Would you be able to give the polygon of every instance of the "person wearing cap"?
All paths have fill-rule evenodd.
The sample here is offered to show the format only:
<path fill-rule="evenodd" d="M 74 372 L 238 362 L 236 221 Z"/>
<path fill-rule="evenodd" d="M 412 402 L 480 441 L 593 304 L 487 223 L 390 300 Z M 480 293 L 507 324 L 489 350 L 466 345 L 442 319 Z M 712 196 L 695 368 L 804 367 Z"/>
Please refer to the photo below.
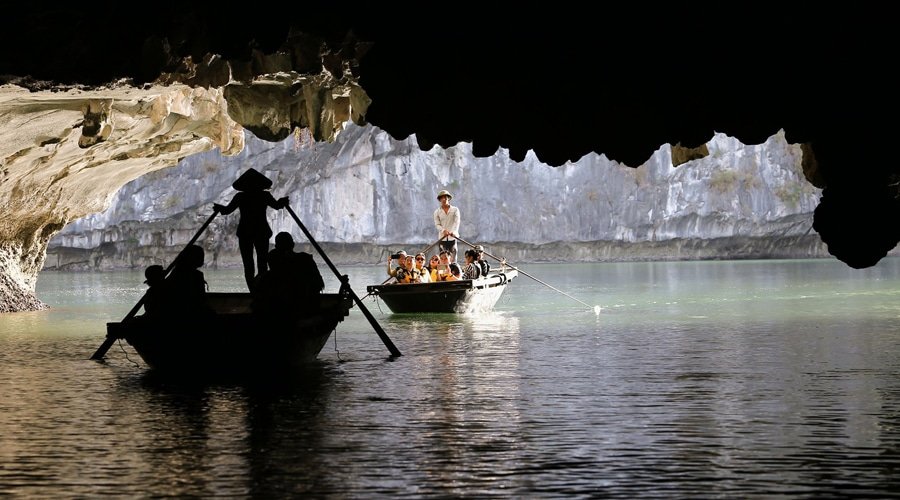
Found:
<path fill-rule="evenodd" d="M 450 253 L 451 262 L 455 262 L 457 253 L 457 240 L 460 223 L 460 213 L 458 208 L 450 204 L 453 195 L 447 190 L 441 190 L 436 197 L 441 204 L 435 211 L 433 216 L 435 225 L 439 233 L 440 247 Z"/>
<path fill-rule="evenodd" d="M 400 250 L 396 255 L 397 255 L 398 266 L 394 268 L 390 267 L 393 260 L 393 256 L 389 256 L 389 260 L 387 262 L 387 275 L 393 278 L 397 278 L 398 272 L 404 268 L 405 261 L 407 254 L 404 250 Z"/>
<path fill-rule="evenodd" d="M 260 273 L 267 271 L 267 258 L 269 250 L 269 241 L 273 233 L 268 223 L 266 211 L 267 207 L 282 209 L 288 205 L 288 198 L 284 197 L 277 200 L 268 190 L 272 185 L 272 181 L 253 168 L 249 168 L 231 185 L 238 192 L 227 206 L 214 203 L 214 210 L 222 214 L 227 215 L 239 208 L 240 218 L 236 232 L 244 269 L 244 274 L 248 289 L 252 289 L 257 270 L 254 264 L 254 249 L 256 253 L 256 262 Z"/>
<path fill-rule="evenodd" d="M 476 264 L 480 267 L 481 271 L 480 275 L 483 277 L 487 276 L 490 270 L 490 266 L 489 262 L 484 259 L 484 247 L 479 244 L 474 247 L 477 257 Z"/>

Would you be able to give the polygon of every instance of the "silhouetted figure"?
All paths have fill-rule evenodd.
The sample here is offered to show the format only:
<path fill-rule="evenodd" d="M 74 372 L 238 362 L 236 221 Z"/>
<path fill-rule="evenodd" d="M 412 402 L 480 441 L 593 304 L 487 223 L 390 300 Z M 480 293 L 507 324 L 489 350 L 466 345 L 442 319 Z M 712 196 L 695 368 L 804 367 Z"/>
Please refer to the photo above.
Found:
<path fill-rule="evenodd" d="M 256 313 L 270 319 L 286 316 L 295 310 L 292 304 L 294 296 L 298 295 L 298 284 L 288 274 L 284 268 L 286 257 L 282 252 L 273 248 L 267 255 L 268 269 L 257 274 L 251 289 L 252 298 L 251 308 Z"/>
<path fill-rule="evenodd" d="M 314 296 L 324 291 L 324 281 L 312 255 L 305 252 L 293 252 L 295 243 L 290 233 L 286 232 L 279 232 L 275 238 L 275 250 L 285 257 L 284 266 L 286 273 L 298 282 L 301 295 L 308 297 Z"/>
<path fill-rule="evenodd" d="M 324 282 L 311 254 L 304 252 L 293 252 L 294 242 L 291 233 L 281 232 L 275 237 L 275 248 L 268 253 L 268 270 L 259 274 L 255 280 L 252 290 L 253 299 L 252 306 L 253 311 L 268 320 L 277 321 L 294 318 L 318 311 L 320 294 L 324 288 Z"/>
<path fill-rule="evenodd" d="M 172 273 L 165 281 L 166 305 L 167 310 L 187 317 L 212 313 L 206 299 L 207 284 L 203 272 L 198 269 L 204 264 L 204 252 L 201 246 L 191 244 L 177 257 Z"/>
<path fill-rule="evenodd" d="M 252 290 L 256 269 L 254 265 L 254 249 L 256 253 L 256 261 L 260 273 L 266 271 L 269 243 L 272 233 L 266 215 L 266 208 L 282 209 L 288 205 L 288 198 L 284 197 L 276 200 L 268 190 L 273 182 L 251 167 L 239 177 L 231 186 L 238 192 L 227 206 L 214 203 L 214 210 L 226 215 L 231 213 L 236 209 L 240 209 L 240 220 L 238 226 L 237 233 L 244 270 L 245 278 L 248 288 Z"/>
<path fill-rule="evenodd" d="M 150 265 L 145 270 L 145 279 L 144 283 L 148 285 L 148 291 L 145 293 L 143 306 L 146 314 L 158 314 L 165 305 L 165 293 L 164 289 L 165 271 L 161 265 Z"/>

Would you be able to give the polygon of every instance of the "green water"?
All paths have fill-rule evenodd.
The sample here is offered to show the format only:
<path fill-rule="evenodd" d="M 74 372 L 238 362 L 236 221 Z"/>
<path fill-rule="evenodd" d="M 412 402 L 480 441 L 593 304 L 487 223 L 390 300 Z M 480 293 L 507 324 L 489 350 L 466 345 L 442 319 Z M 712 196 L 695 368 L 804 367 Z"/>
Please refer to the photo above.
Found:
<path fill-rule="evenodd" d="M 522 269 L 545 284 L 521 275 L 510 284 L 492 313 L 473 315 L 394 315 L 371 297 L 364 303 L 404 355 L 394 360 L 357 307 L 339 326 L 314 365 L 298 379 L 261 386 L 197 385 L 156 380 L 127 344 L 114 346 L 104 364 L 88 360 L 105 335 L 105 322 L 121 320 L 144 290 L 141 273 L 42 273 L 37 292 L 52 310 L 0 316 L 0 493 L 28 497 L 155 496 L 315 497 L 319 498 L 576 497 L 889 497 L 900 487 L 900 291 L 900 259 L 886 259 L 873 268 L 856 271 L 835 260 L 565 264 L 521 265 Z M 385 278 L 382 266 L 343 268 L 358 294 Z M 205 271 L 212 291 L 240 291 L 244 285 L 240 271 Z M 327 291 L 337 290 L 337 280 L 323 267 Z M 585 306 L 601 305 L 599 316 Z"/>

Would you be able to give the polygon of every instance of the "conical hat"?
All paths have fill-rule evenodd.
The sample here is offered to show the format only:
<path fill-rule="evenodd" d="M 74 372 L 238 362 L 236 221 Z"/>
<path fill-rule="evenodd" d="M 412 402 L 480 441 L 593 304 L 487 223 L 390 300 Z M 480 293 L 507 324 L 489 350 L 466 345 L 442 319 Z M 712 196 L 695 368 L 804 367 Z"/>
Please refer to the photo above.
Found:
<path fill-rule="evenodd" d="M 273 182 L 256 170 L 252 168 L 250 168 L 240 176 L 232 185 L 233 188 L 238 191 L 251 191 L 268 189 L 272 186 Z"/>

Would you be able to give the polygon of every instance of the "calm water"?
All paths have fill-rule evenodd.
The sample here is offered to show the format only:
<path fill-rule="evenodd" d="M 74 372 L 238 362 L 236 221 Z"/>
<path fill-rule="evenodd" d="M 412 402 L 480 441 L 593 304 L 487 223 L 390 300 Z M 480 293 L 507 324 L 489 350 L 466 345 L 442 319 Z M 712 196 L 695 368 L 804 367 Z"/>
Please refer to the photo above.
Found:
<path fill-rule="evenodd" d="M 26 497 L 173 496 L 282 498 L 565 497 L 765 498 L 888 497 L 900 490 L 900 260 L 888 258 L 869 270 L 854 270 L 834 260 L 550 265 L 522 265 L 527 273 L 591 305 L 600 304 L 601 314 L 523 275 L 513 282 L 492 314 L 469 317 L 449 315 L 394 315 L 370 298 L 366 304 L 404 355 L 394 360 L 357 308 L 340 326 L 315 363 L 294 379 L 245 385 L 177 383 L 152 376 L 128 344 L 113 346 L 103 364 L 88 359 L 104 338 L 106 321 L 121 320 L 143 291 L 141 273 L 43 274 L 38 282 L 38 296 L 55 307 L 49 311 L 0 316 L 0 494 Z M 344 269 L 358 294 L 384 277 L 382 267 Z M 206 271 L 213 291 L 241 290 L 239 272 Z M 329 291 L 337 290 L 336 280 L 324 273 Z"/>

